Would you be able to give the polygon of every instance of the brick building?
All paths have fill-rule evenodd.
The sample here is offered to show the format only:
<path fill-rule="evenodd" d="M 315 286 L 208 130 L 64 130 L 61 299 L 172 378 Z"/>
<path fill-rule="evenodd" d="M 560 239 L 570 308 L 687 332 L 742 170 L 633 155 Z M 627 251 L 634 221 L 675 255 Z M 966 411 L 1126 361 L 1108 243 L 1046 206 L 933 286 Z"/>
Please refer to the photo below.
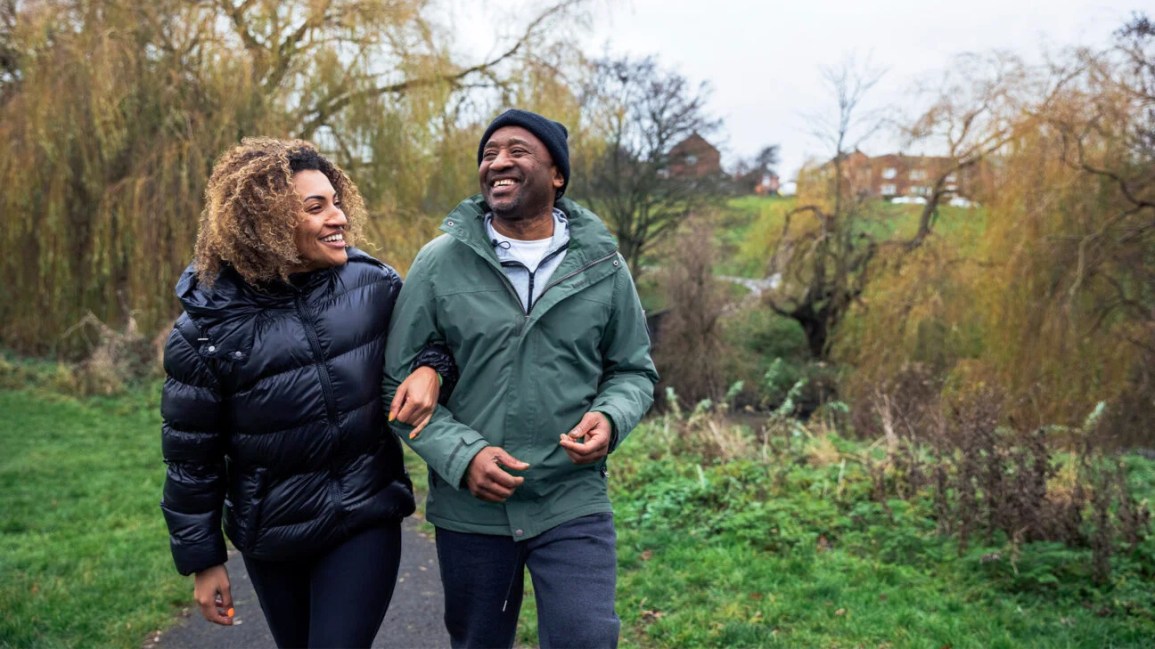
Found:
<path fill-rule="evenodd" d="M 668 173 L 670 177 L 679 178 L 702 178 L 722 175 L 721 158 L 720 151 L 696 132 L 674 145 L 669 152 L 669 158 Z"/>
<path fill-rule="evenodd" d="M 951 171 L 957 161 L 948 157 L 889 154 L 871 157 L 859 151 L 854 151 L 847 156 L 843 166 L 843 175 L 857 194 L 888 199 L 900 197 L 921 197 L 930 195 L 937 180 L 946 174 L 944 189 L 953 195 L 965 198 L 972 198 L 988 167 L 984 164 L 972 165 L 960 170 Z M 823 169 L 833 169 L 833 163 L 827 163 Z"/>

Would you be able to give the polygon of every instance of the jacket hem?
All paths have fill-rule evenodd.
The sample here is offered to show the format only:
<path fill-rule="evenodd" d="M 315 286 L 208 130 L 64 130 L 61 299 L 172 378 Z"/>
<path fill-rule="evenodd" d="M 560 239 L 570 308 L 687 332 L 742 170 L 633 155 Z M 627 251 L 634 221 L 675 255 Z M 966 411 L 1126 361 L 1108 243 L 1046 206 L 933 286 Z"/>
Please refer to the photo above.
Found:
<path fill-rule="evenodd" d="M 518 541 L 527 540 L 540 535 L 560 525 L 581 517 L 597 513 L 613 513 L 612 506 L 608 501 L 596 503 L 573 509 L 554 517 L 547 519 L 540 524 L 526 530 L 522 536 L 516 537 Z M 497 525 L 493 524 L 473 523 L 446 518 L 427 512 L 426 519 L 436 527 L 459 533 L 479 534 L 514 537 L 510 525 L 504 524 Z"/>

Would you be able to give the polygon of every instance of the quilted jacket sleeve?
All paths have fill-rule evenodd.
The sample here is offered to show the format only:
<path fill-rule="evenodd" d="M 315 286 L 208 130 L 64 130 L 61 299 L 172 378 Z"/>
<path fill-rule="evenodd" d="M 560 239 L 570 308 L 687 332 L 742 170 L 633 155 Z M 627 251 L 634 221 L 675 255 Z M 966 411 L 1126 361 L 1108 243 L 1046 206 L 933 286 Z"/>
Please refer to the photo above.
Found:
<path fill-rule="evenodd" d="M 225 457 L 224 403 L 216 376 L 200 356 L 192 341 L 180 332 L 181 325 L 191 326 L 184 315 L 169 337 L 164 352 L 164 364 L 167 376 L 162 393 L 162 450 L 167 469 L 161 506 L 169 530 L 171 551 L 178 571 L 184 576 L 225 562 L 227 557 L 221 521 L 226 486 Z"/>
<path fill-rule="evenodd" d="M 436 342 L 429 342 L 419 354 L 415 357 L 410 366 L 410 373 L 419 367 L 426 366 L 433 368 L 441 378 L 441 383 L 438 401 L 441 405 L 446 405 L 451 394 L 459 379 L 459 371 L 451 352 L 446 345 Z"/>

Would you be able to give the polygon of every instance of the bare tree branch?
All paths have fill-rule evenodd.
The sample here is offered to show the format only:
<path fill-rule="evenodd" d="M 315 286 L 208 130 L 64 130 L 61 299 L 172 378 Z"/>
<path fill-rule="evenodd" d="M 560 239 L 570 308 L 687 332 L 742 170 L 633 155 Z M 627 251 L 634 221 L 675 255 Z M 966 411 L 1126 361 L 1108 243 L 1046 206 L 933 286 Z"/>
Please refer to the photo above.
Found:
<path fill-rule="evenodd" d="M 509 47 L 488 59 L 468 67 L 448 73 L 409 79 L 356 90 L 344 89 L 337 93 L 320 99 L 307 113 L 307 118 L 297 130 L 299 137 L 306 137 L 354 102 L 368 97 L 404 93 L 418 89 L 445 84 L 457 90 L 493 85 L 499 82 L 491 72 L 505 62 L 512 59 L 529 43 L 538 37 L 540 29 L 552 18 L 562 15 L 573 7 L 582 4 L 583 0 L 567 0 L 549 8 L 530 22 L 520 36 Z M 490 84 L 470 84 L 465 81 L 474 75 L 489 79 Z"/>

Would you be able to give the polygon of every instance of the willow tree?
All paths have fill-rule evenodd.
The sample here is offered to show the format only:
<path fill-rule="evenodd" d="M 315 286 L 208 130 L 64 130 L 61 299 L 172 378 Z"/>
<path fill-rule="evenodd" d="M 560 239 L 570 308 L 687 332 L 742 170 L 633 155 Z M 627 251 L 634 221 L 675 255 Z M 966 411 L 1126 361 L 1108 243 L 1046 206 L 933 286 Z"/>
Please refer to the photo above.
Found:
<path fill-rule="evenodd" d="M 1006 297 L 993 305 L 989 362 L 996 375 L 1026 402 L 1025 414 L 1043 421 L 1077 422 L 1100 401 L 1114 402 L 1117 415 L 1151 417 L 1155 388 L 1155 223 L 1155 51 L 1155 31 L 1141 15 L 1118 32 L 1115 47 L 1102 52 L 1075 51 L 1060 71 L 1062 82 L 1053 100 L 1025 115 L 1012 151 L 1006 156 L 1004 188 L 989 207 L 1001 217 L 992 221 L 986 238 L 994 257 L 1006 261 L 993 267 L 990 280 L 1007 289 Z M 1150 425 L 1140 426 L 1143 443 L 1151 444 Z"/>
<path fill-rule="evenodd" d="M 990 387 L 1003 396 L 1006 414 L 1022 429 L 1051 424 L 1080 425 L 1099 402 L 1106 402 L 1110 427 L 1127 435 L 1126 443 L 1151 445 L 1155 384 L 1155 139 L 1155 30 L 1139 16 L 1120 31 L 1112 48 L 1059 52 L 1045 68 L 991 66 L 952 96 L 990 96 L 991 79 L 1012 80 L 1017 97 L 970 105 L 1000 106 L 996 111 L 939 123 L 985 127 L 971 131 L 998 137 L 971 138 L 981 152 L 991 143 L 1001 143 L 991 154 L 990 185 L 980 198 L 982 209 L 957 212 L 949 237 L 928 237 L 901 262 L 879 268 L 838 341 L 839 358 L 855 365 L 850 395 L 861 399 L 899 374 L 904 364 L 916 363 L 945 394 L 957 396 Z M 954 108 L 939 115 L 970 115 Z"/>
<path fill-rule="evenodd" d="M 832 158 L 824 165 L 805 170 L 800 180 L 799 206 L 787 214 L 768 270 L 783 274 L 782 288 L 767 295 L 767 304 L 780 315 L 796 320 L 805 332 L 812 358 L 829 360 L 842 324 L 861 304 L 861 299 L 872 283 L 894 281 L 906 263 L 926 263 L 933 257 L 913 254 L 931 239 L 942 208 L 955 193 L 953 179 L 976 169 L 975 178 L 985 178 L 992 158 L 1015 137 L 1011 124 L 1026 96 L 1045 96 L 1046 91 L 1024 86 L 1026 78 L 1022 62 L 1004 55 L 978 56 L 966 55 L 919 92 L 926 107 L 904 124 L 891 119 L 890 127 L 905 137 L 908 147 L 917 144 L 939 151 L 935 165 L 928 165 L 924 201 L 913 232 L 878 226 L 880 220 L 891 218 L 865 185 L 871 179 L 858 145 L 885 125 L 878 111 L 866 109 L 865 97 L 881 77 L 882 72 L 852 59 L 824 72 L 838 107 L 828 119 L 816 123 L 816 132 L 833 150 Z M 840 355 L 852 362 L 862 355 L 853 344 Z M 903 322 L 890 323 L 902 330 Z M 868 365 L 878 367 L 877 358 Z M 916 272 L 930 277 L 925 269 Z M 981 182 L 973 189 L 983 191 Z"/>
<path fill-rule="evenodd" d="M 882 123 L 877 111 L 864 109 L 867 96 L 883 75 L 883 71 L 849 57 L 838 66 L 823 68 L 823 75 L 835 100 L 837 110 L 828 115 L 814 115 L 814 134 L 830 146 L 833 154 L 829 162 L 819 167 L 804 169 L 799 178 L 799 206 L 785 215 L 781 234 L 775 242 L 767 274 L 782 276 L 779 288 L 766 294 L 763 302 L 777 314 L 797 322 L 804 332 L 811 358 L 821 361 L 828 360 L 834 333 L 862 291 L 869 277 L 868 272 L 879 246 L 861 227 L 875 209 L 861 188 L 861 180 L 851 164 L 860 144 L 880 128 Z"/>
<path fill-rule="evenodd" d="M 934 164 L 925 166 L 923 203 L 914 222 L 884 237 L 867 230 L 856 240 L 858 249 L 870 251 L 871 273 L 859 275 L 858 292 L 845 312 L 846 326 L 839 322 L 835 345 L 838 359 L 856 368 L 842 387 L 847 397 L 865 406 L 878 398 L 893 399 L 896 395 L 879 395 L 880 387 L 893 382 L 905 370 L 922 372 L 940 382 L 964 359 L 973 358 L 984 334 L 985 315 L 980 309 L 991 287 L 981 280 L 988 268 L 987 251 L 979 245 L 987 212 L 984 208 L 961 209 L 946 207 L 958 178 L 970 177 L 968 198 L 983 205 L 1002 191 L 1002 156 L 1021 134 L 1018 127 L 1024 115 L 1045 103 L 1054 89 L 1054 77 L 1031 70 L 1018 58 L 999 52 L 986 54 L 964 54 L 956 58 L 948 69 L 931 74 L 911 92 L 912 103 L 923 107 L 895 124 L 907 147 L 921 146 L 938 153 Z M 939 226 L 946 226 L 948 237 L 935 236 Z"/>
<path fill-rule="evenodd" d="M 444 140 L 461 137 L 463 107 L 491 101 L 482 91 L 520 84 L 522 71 L 545 58 L 556 66 L 573 54 L 557 46 L 580 2 L 571 0 L 544 8 L 483 60 L 466 60 L 454 52 L 452 35 L 431 18 L 431 3 L 423 0 L 158 0 L 146 3 L 123 0 L 7 0 L 0 4 L 0 144 L 0 215 L 5 253 L 0 265 L 6 279 L 0 291 L 0 341 L 23 352 L 80 350 L 83 341 L 62 336 L 89 311 L 104 322 L 123 324 L 130 315 L 144 332 L 162 330 L 175 311 L 170 289 L 192 250 L 204 182 L 215 156 L 244 136 L 256 134 L 313 139 L 354 174 L 375 217 L 369 232 L 394 255 L 407 257 L 427 234 L 419 218 L 433 193 L 459 185 L 434 179 L 467 175 L 469 166 L 450 164 L 442 157 Z"/>

